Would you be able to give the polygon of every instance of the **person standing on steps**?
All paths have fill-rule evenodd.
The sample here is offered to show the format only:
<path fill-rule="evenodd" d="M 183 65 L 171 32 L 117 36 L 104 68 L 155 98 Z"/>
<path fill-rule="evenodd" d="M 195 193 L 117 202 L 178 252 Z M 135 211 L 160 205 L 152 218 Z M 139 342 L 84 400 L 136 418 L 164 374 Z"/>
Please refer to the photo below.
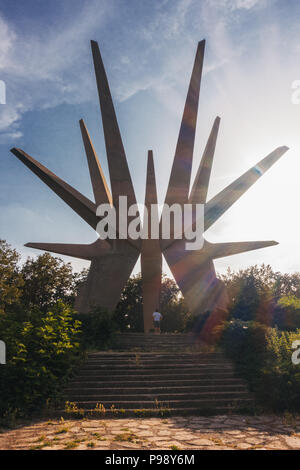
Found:
<path fill-rule="evenodd" d="M 155 331 L 156 334 L 160 334 L 160 322 L 162 318 L 162 314 L 159 312 L 158 311 L 158 307 L 155 312 L 153 312 L 154 327 Z"/>

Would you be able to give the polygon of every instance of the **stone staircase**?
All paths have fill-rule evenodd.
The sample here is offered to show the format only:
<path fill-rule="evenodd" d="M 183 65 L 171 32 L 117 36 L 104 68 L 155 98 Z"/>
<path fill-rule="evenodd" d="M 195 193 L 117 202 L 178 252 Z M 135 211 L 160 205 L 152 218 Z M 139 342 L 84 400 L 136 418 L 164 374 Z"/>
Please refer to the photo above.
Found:
<path fill-rule="evenodd" d="M 89 353 L 87 359 L 76 375 L 69 383 L 65 391 L 65 400 L 76 404 L 79 409 L 99 412 L 106 416 L 114 415 L 125 416 L 147 416 L 154 415 L 163 416 L 171 414 L 220 414 L 250 410 L 254 403 L 245 382 L 236 376 L 233 364 L 220 352 L 212 352 L 198 351 L 188 335 L 156 335 L 126 334 L 116 337 L 113 351 Z"/>
<path fill-rule="evenodd" d="M 188 334 L 168 333 L 156 334 L 152 333 L 148 334 L 138 333 L 119 333 L 114 336 L 112 349 L 119 351 L 137 351 L 141 352 L 143 351 L 147 352 L 180 351 L 193 351 L 198 349 L 199 345 L 196 344 L 192 335 Z"/>

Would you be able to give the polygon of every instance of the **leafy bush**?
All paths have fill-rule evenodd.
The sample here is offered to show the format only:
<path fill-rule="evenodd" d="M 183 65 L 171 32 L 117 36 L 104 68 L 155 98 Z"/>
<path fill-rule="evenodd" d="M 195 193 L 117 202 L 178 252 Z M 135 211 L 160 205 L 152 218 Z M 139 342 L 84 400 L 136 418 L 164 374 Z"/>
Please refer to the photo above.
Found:
<path fill-rule="evenodd" d="M 81 340 L 81 344 L 84 349 L 104 349 L 110 346 L 113 335 L 117 327 L 113 319 L 112 314 L 103 309 L 99 308 L 96 308 L 87 314 L 83 314 L 75 313 L 74 318 L 80 321 L 81 325 L 82 333 Z"/>
<path fill-rule="evenodd" d="M 142 280 L 141 275 L 137 275 L 128 279 L 128 280 L 121 294 L 121 297 L 113 315 L 113 319 L 120 331 L 126 331 L 128 330 L 136 332 L 142 332 L 144 327 L 143 320 L 143 308 L 142 285 Z"/>
<path fill-rule="evenodd" d="M 285 330 L 294 330 L 300 327 L 300 273 L 286 274 L 279 273 L 272 270 L 271 266 L 262 264 L 261 266 L 252 266 L 246 269 L 235 272 L 228 269 L 226 274 L 221 277 L 227 288 L 229 296 L 230 302 L 229 310 L 230 318 L 237 319 L 244 321 L 254 321 Z"/>
<path fill-rule="evenodd" d="M 295 330 L 300 328 L 300 299 L 294 295 L 290 295 L 281 297 L 277 303 L 275 310 L 274 308 L 273 324 L 277 326 L 281 330 Z"/>
<path fill-rule="evenodd" d="M 7 357 L 7 364 L 0 367 L 0 417 L 16 417 L 22 414 L 28 415 L 50 400 L 55 404 L 71 372 L 82 358 L 85 349 L 93 347 L 105 347 L 115 327 L 109 314 L 98 309 L 87 315 L 79 315 L 71 309 L 78 287 L 86 279 L 86 270 L 74 275 L 71 265 L 46 253 L 34 258 L 30 258 L 20 267 L 20 255 L 4 241 L 0 239 L 0 339 L 6 343 Z"/>
<path fill-rule="evenodd" d="M 55 396 L 62 387 L 62 379 L 66 380 L 73 367 L 77 364 L 80 356 L 80 346 L 79 341 L 81 324 L 78 320 L 74 320 L 70 308 L 59 301 L 50 311 L 43 313 L 36 307 L 26 310 L 19 306 L 12 312 L 0 316 L 0 323 L 1 339 L 6 343 L 7 353 L 7 364 L 0 367 L 0 417 L 8 410 L 20 409 L 24 412 L 29 412 L 44 403 L 50 397 Z"/>
<path fill-rule="evenodd" d="M 184 332 L 187 328 L 190 315 L 187 308 L 184 304 L 183 299 L 179 299 L 178 301 L 171 300 L 166 304 L 162 308 L 163 317 L 161 323 L 161 330 L 164 332 Z"/>
<path fill-rule="evenodd" d="M 71 263 L 65 263 L 59 258 L 53 256 L 48 253 L 44 253 L 35 258 L 28 258 L 23 265 L 21 270 L 21 274 L 24 281 L 24 287 L 22 290 L 21 302 L 25 307 L 38 306 L 40 310 L 45 311 L 55 305 L 58 300 L 62 300 L 66 303 L 70 303 L 73 295 L 74 287 L 73 289 L 74 276 L 72 269 Z"/>
<path fill-rule="evenodd" d="M 6 243 L 6 241 L 0 239 L 0 314 L 4 313 L 5 309 L 13 304 L 18 300 L 22 293 L 23 281 L 18 264 L 20 259 L 20 255 Z"/>
<path fill-rule="evenodd" d="M 197 317 L 197 320 L 193 327 L 193 332 L 197 340 L 208 345 L 215 345 L 219 343 L 221 338 L 224 327 L 224 323 L 228 316 L 228 312 L 225 310 L 216 308 L 215 310 L 211 311 L 207 311 L 203 314 Z"/>
<path fill-rule="evenodd" d="M 239 373 L 249 382 L 251 390 L 255 392 L 258 400 L 263 408 L 275 411 L 282 411 L 286 410 L 295 411 L 300 411 L 299 397 L 300 383 L 300 366 L 293 364 L 291 359 L 292 353 L 292 344 L 296 339 L 300 339 L 300 330 L 293 332 L 282 332 L 275 328 L 267 327 L 259 323 L 251 322 L 243 322 L 239 320 L 226 323 L 222 338 L 222 345 L 228 355 L 232 358 L 236 365 Z"/>
<path fill-rule="evenodd" d="M 285 410 L 296 411 L 300 411 L 299 395 L 300 389 L 300 365 L 293 364 L 291 358 L 293 351 L 292 346 L 293 342 L 300 339 L 300 330 L 293 332 L 283 331 L 279 331 L 273 328 L 268 330 L 266 338 L 266 356 L 262 370 L 262 380 L 260 394 L 262 401 L 270 401 L 274 409 L 281 411 Z"/>

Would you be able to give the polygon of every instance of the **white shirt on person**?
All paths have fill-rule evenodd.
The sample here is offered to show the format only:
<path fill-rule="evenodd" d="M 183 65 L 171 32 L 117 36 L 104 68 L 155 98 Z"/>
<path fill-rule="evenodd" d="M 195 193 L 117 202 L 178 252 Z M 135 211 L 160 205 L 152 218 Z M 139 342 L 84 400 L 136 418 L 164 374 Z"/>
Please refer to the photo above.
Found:
<path fill-rule="evenodd" d="M 153 313 L 153 317 L 154 321 L 160 321 L 162 317 L 161 313 L 160 313 L 156 311 L 154 312 Z"/>

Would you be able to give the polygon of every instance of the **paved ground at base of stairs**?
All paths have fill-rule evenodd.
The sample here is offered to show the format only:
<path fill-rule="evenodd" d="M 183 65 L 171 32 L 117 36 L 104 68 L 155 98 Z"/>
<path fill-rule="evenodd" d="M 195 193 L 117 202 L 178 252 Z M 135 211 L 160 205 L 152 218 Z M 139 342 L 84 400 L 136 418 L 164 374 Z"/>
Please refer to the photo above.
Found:
<path fill-rule="evenodd" d="M 151 418 L 145 419 L 88 419 L 76 420 L 72 419 L 37 422 L 29 425 L 20 425 L 12 430 L 1 430 L 0 437 L 0 449 L 45 449 L 62 450 L 69 449 L 88 450 L 99 449 L 104 450 L 157 449 L 204 450 L 226 449 L 230 450 L 241 449 L 263 449 L 267 450 L 286 449 L 300 449 L 300 417 L 296 418 L 292 417 L 260 416 L 232 416 Z"/>

